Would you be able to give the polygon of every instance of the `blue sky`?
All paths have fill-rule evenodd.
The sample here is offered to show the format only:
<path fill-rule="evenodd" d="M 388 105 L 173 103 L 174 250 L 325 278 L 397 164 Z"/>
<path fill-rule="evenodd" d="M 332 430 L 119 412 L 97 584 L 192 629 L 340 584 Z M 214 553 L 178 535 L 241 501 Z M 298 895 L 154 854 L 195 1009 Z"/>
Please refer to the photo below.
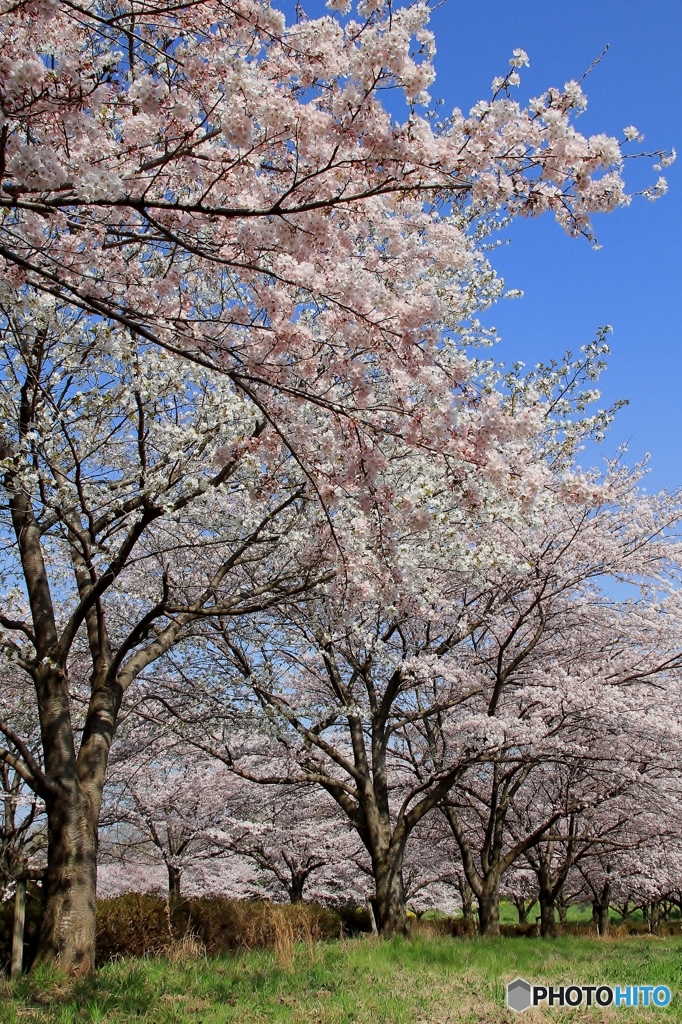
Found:
<path fill-rule="evenodd" d="M 601 324 L 613 325 L 611 365 L 600 383 L 605 399 L 629 398 L 604 444 L 605 454 L 627 441 L 633 461 L 650 452 L 652 460 L 647 489 L 682 486 L 682 120 L 678 82 L 682 69 L 682 1 L 669 0 L 647 5 L 631 0 L 575 0 L 569 5 L 542 1 L 480 0 L 470 3 L 448 0 L 433 13 L 431 26 L 437 35 L 436 78 L 430 94 L 444 99 L 446 111 L 456 105 L 467 110 L 476 100 L 488 96 L 493 76 L 505 73 L 513 47 L 523 47 L 530 56 L 531 68 L 522 70 L 521 100 L 542 93 L 549 86 L 580 77 L 608 43 L 611 49 L 583 85 L 590 103 L 578 122 L 578 129 L 587 134 L 603 131 L 622 137 L 622 128 L 634 123 L 645 136 L 644 148 L 677 148 L 681 160 L 665 171 L 670 192 L 654 204 L 637 198 L 630 207 L 596 219 L 595 226 L 602 249 L 595 252 L 584 239 L 569 239 L 550 217 L 516 223 L 506 232 L 511 243 L 493 254 L 492 261 L 509 288 L 523 289 L 523 299 L 498 303 L 486 319 L 497 326 L 504 339 L 494 353 L 509 362 L 520 359 L 530 364 L 585 344 Z M 653 183 L 657 176 L 649 161 L 628 161 L 627 178 L 633 190 Z M 585 459 L 596 465 L 601 453 L 590 450 Z"/>

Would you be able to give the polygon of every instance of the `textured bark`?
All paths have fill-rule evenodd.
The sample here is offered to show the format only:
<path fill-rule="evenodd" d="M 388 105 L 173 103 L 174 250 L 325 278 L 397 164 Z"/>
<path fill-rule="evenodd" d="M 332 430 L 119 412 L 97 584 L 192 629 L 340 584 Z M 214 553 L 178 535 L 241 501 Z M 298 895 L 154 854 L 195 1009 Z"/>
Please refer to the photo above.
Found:
<path fill-rule="evenodd" d="M 107 692 L 93 680 L 93 692 L 79 751 L 77 756 L 70 714 L 67 676 L 64 671 L 49 669 L 36 683 L 41 694 L 40 713 L 46 776 L 53 786 L 45 801 L 48 821 L 48 846 L 44 888 L 45 905 L 35 965 L 48 964 L 71 975 L 84 975 L 94 970 L 95 955 L 98 824 L 109 749 L 120 700 L 119 692 L 110 688 Z"/>
<path fill-rule="evenodd" d="M 181 879 L 182 869 L 168 863 L 167 867 L 168 875 L 168 896 L 171 903 L 180 901 L 181 897 Z"/>
<path fill-rule="evenodd" d="M 473 917 L 473 893 L 471 887 L 465 879 L 460 882 L 459 887 L 462 903 L 462 915 L 464 920 L 471 920 Z"/>
<path fill-rule="evenodd" d="M 551 890 L 540 890 L 539 896 L 540 908 L 540 933 L 543 938 L 555 938 L 557 934 L 554 897 Z"/>
<path fill-rule="evenodd" d="M 478 898 L 479 925 L 481 935 L 492 936 L 500 936 L 499 915 L 499 881 L 490 889 L 486 889 Z"/>
<path fill-rule="evenodd" d="M 93 822 L 83 795 L 77 789 L 69 798 L 65 796 L 48 807 L 48 863 L 44 881 L 45 905 L 38 948 L 34 966 L 49 964 L 69 974 L 82 975 L 94 971 L 96 923 L 95 919 L 97 864 L 97 824 Z"/>
<path fill-rule="evenodd" d="M 377 924 L 380 935 L 385 938 L 390 938 L 397 934 L 407 934 L 407 919 L 402 870 L 402 852 L 387 864 L 384 870 L 377 871 L 377 889 L 376 902 L 378 919 Z"/>

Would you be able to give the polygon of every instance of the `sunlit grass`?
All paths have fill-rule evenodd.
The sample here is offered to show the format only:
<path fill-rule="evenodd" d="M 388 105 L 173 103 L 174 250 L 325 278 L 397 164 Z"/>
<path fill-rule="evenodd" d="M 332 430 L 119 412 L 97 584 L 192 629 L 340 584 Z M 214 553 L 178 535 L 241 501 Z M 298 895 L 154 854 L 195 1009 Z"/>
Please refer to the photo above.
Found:
<path fill-rule="evenodd" d="M 247 953 L 229 957 L 171 962 L 167 960 L 121 960 L 102 967 L 93 978 L 72 988 L 46 972 L 8 984 L 0 992 L 0 1022 L 54 1022 L 60 1024 L 128 1024 L 143 1021 L 153 1024 L 384 1024 L 486 1024 L 514 1021 L 530 1024 L 539 1020 L 605 1022 L 615 1021 L 682 1020 L 682 940 L 639 937 L 611 941 L 569 936 L 549 942 L 537 939 L 468 940 L 424 937 L 386 942 L 365 938 L 296 948 L 290 965 L 279 962 L 272 952 Z M 667 1009 L 535 1010 L 519 1016 L 504 1008 L 505 983 L 519 975 L 539 983 L 667 984 L 675 993 Z"/>

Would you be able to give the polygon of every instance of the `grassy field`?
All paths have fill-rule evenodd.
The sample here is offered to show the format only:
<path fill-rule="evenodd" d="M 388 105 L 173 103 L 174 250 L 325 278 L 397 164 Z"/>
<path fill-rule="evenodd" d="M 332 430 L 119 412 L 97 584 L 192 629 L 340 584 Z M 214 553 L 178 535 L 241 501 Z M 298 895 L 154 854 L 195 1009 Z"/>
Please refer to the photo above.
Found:
<path fill-rule="evenodd" d="M 0 984 L 0 1022 L 110 1023 L 115 1024 L 233 1024 L 475 1024 L 550 1021 L 682 1021 L 682 940 L 641 938 L 612 940 L 566 937 L 550 942 L 536 939 L 466 940 L 423 937 L 387 942 L 365 938 L 294 948 L 287 964 L 287 951 L 250 953 L 220 958 L 121 960 L 101 968 L 93 979 L 71 990 L 46 975 Z M 539 983 L 667 984 L 674 992 L 670 1006 L 663 1009 L 535 1009 L 518 1015 L 505 1008 L 505 985 L 518 975 Z"/>

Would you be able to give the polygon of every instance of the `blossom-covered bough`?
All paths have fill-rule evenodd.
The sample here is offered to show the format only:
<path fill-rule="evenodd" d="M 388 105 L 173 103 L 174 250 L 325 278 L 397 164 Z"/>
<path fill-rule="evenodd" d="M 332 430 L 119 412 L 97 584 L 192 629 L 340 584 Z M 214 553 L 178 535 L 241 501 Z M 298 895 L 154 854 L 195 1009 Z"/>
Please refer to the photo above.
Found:
<path fill-rule="evenodd" d="M 475 225 L 504 217 L 553 211 L 567 231 L 591 235 L 590 216 L 625 203 L 619 141 L 604 135 L 582 137 L 571 123 L 586 101 L 577 82 L 549 91 L 524 108 L 510 97 L 527 55 L 515 50 L 507 77 L 496 81 L 494 98 L 438 123 L 419 111 L 433 77 L 427 7 L 360 4 L 355 18 L 332 16 L 287 26 L 282 14 L 264 2 L 204 0 L 193 4 L 129 3 L 7 3 L 2 17 L 1 106 L 0 268 L 7 287 L 37 289 L 182 355 L 220 368 L 276 428 L 307 469 L 333 478 L 342 471 L 328 461 L 340 445 L 348 449 L 344 476 L 349 479 L 364 445 L 374 446 L 385 431 L 443 446 L 449 442 L 451 394 L 467 377 L 466 361 L 452 339 L 475 331 L 475 317 L 501 290 L 471 236 Z M 388 86 L 402 89 L 408 109 L 400 122 L 380 102 Z M 325 416 L 313 448 L 305 411 L 311 405 Z M 426 390 L 432 402 L 414 403 Z"/>

